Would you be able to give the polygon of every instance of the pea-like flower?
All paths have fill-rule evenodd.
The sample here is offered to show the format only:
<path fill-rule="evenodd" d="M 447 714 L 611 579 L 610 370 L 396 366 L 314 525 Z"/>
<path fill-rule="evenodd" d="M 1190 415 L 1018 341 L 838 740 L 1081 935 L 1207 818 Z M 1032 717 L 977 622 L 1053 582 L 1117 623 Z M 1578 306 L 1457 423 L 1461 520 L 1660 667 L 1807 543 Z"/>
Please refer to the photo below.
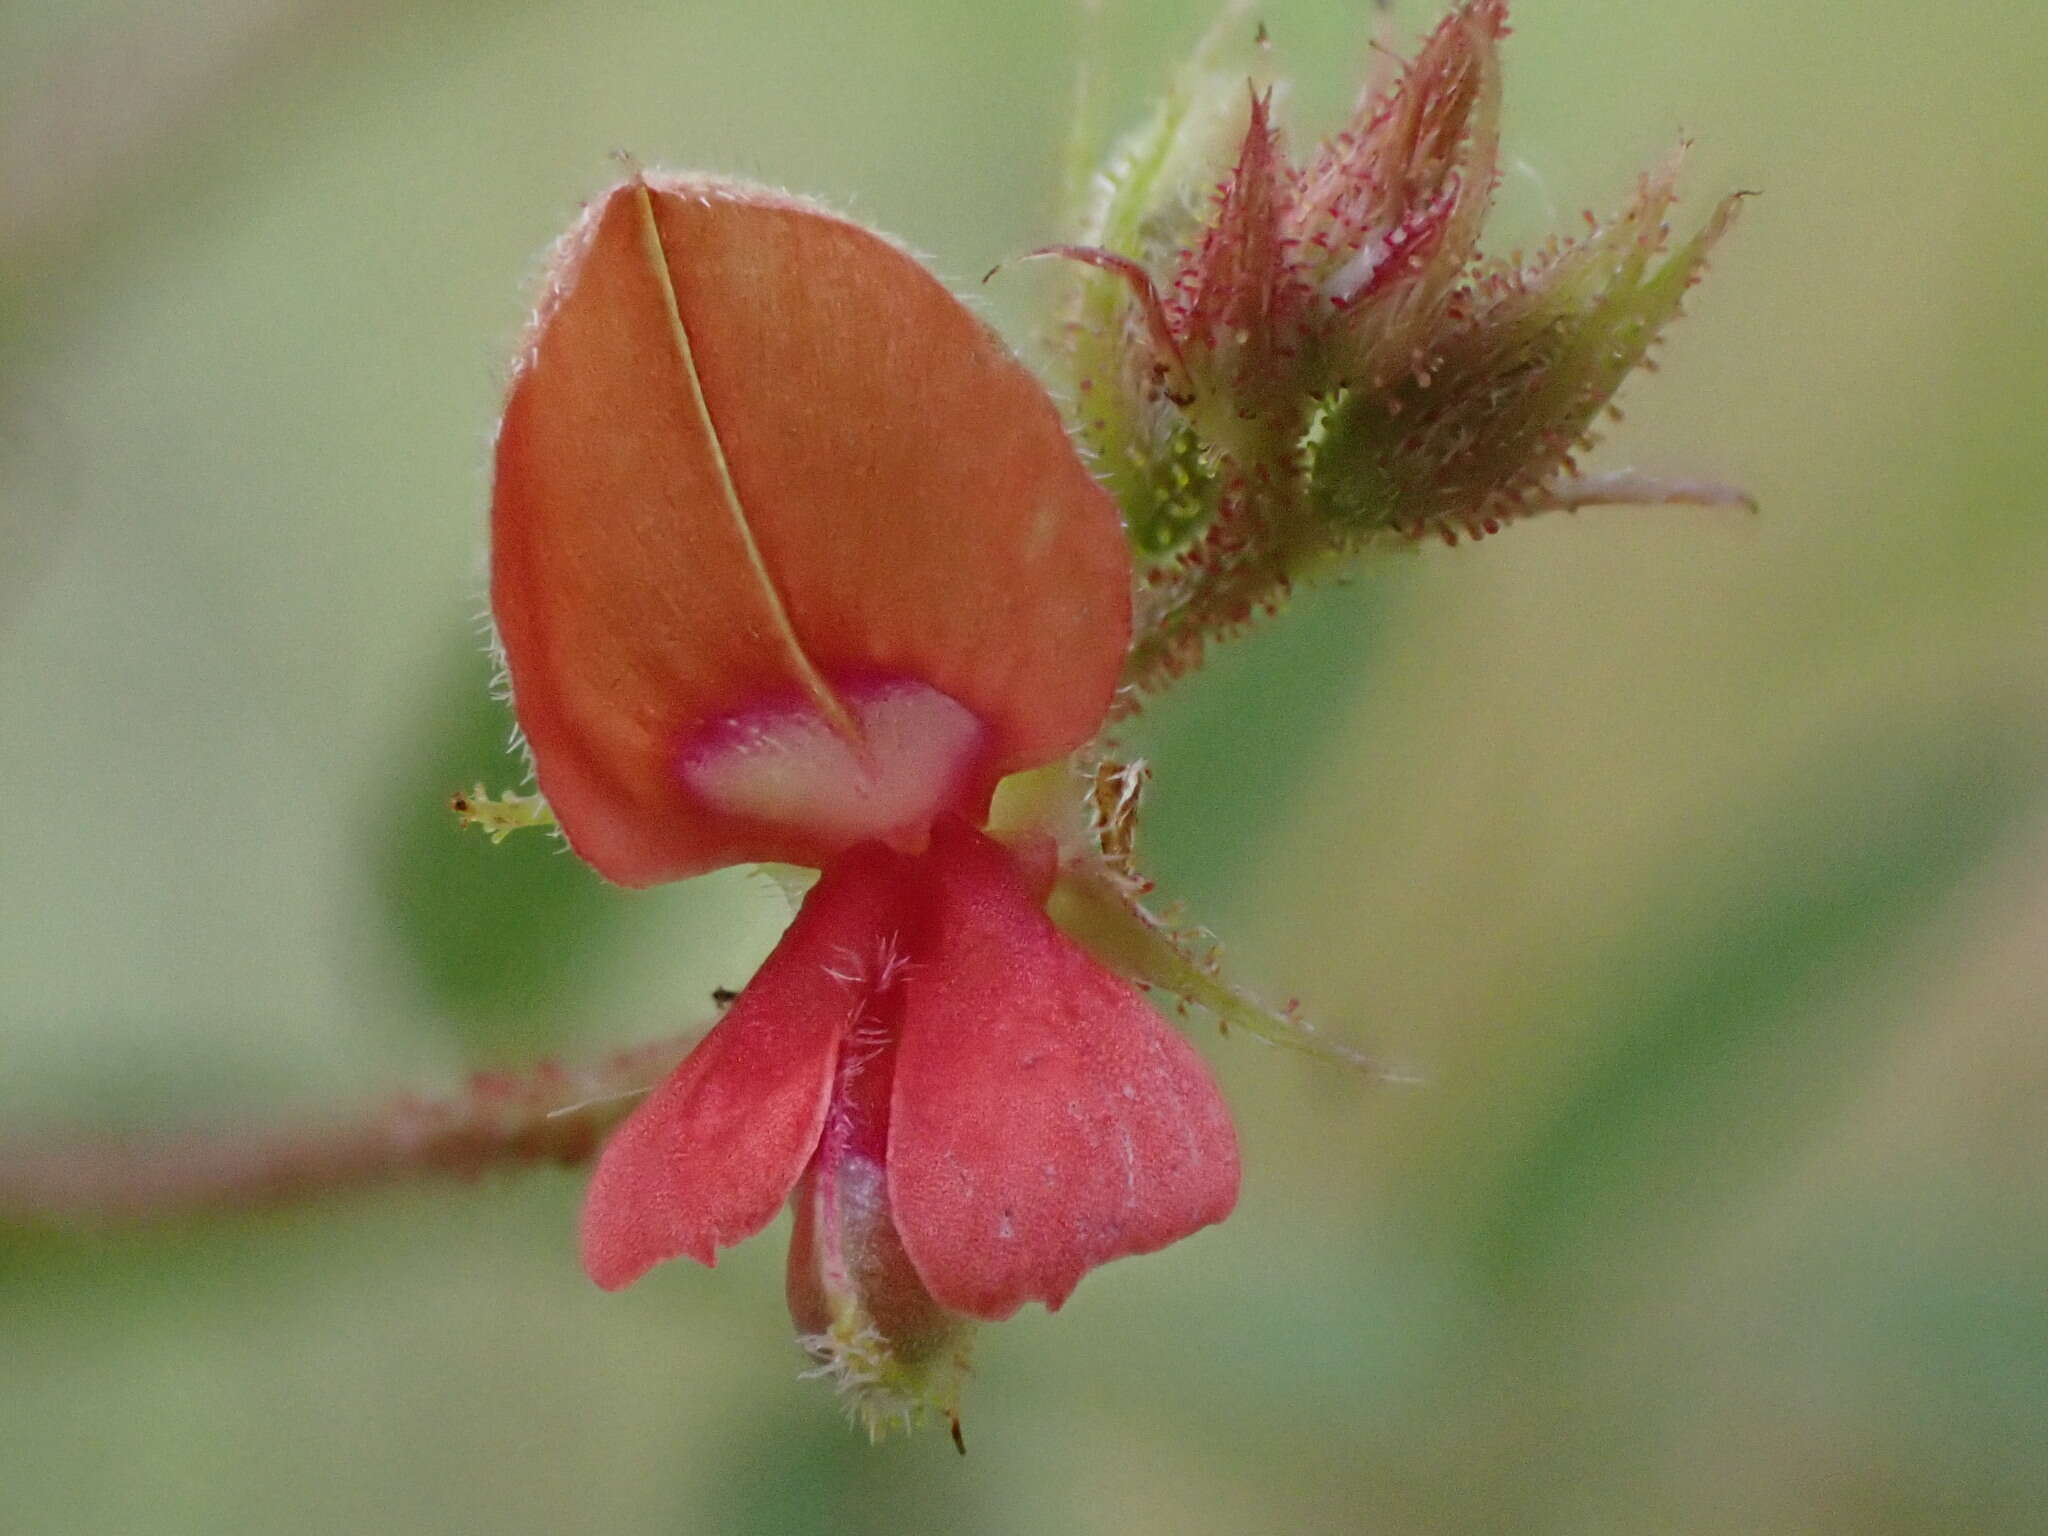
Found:
<path fill-rule="evenodd" d="M 496 451 L 491 598 L 515 711 L 546 799 L 572 847 L 605 877 L 635 887 L 739 863 L 786 862 L 823 871 L 770 959 L 673 1076 L 642 1103 L 602 1153 L 584 1209 L 584 1266 L 608 1288 L 682 1255 L 706 1264 L 795 1201 L 788 1301 L 806 1345 L 872 1428 L 930 1407 L 955 1419 L 968 1327 L 1036 1301 L 1057 1308 L 1091 1267 L 1170 1244 L 1231 1211 L 1240 1179 L 1234 1131 L 1206 1067 L 1136 991 L 1046 917 L 1056 871 L 1055 828 L 985 830 L 999 781 L 1065 758 L 1101 728 L 1130 646 L 1131 562 L 1117 508 L 1081 463 L 1045 390 L 949 292 L 896 244 L 811 204 L 733 181 L 636 175 L 595 203 L 562 242 L 511 389 Z"/>

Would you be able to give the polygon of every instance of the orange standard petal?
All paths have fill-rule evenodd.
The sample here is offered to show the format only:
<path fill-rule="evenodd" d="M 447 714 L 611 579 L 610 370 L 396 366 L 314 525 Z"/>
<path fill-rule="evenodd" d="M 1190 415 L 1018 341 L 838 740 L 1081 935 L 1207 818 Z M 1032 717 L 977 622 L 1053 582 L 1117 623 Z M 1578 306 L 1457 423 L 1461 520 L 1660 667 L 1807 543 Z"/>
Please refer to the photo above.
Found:
<path fill-rule="evenodd" d="M 1079 461 L 1047 393 L 996 337 L 905 251 L 880 236 L 798 199 L 722 179 L 634 177 L 595 203 L 564 239 L 514 380 L 497 443 L 490 592 L 516 710 L 544 792 L 573 847 L 609 879 L 637 886 L 738 862 L 772 860 L 818 866 L 862 840 L 917 851 L 939 814 L 979 819 L 1000 776 L 1060 757 L 1094 735 L 1115 687 L 1130 633 L 1130 561 L 1114 505 Z"/>

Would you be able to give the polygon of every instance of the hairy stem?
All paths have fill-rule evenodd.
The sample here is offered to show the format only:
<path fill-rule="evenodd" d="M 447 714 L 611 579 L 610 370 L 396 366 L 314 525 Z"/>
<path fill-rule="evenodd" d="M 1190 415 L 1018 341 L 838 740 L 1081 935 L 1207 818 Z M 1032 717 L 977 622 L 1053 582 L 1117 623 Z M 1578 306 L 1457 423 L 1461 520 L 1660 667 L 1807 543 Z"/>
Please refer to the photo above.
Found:
<path fill-rule="evenodd" d="M 1198 667 L 1209 644 L 1233 638 L 1279 608 L 1295 584 L 1313 577 L 1326 557 L 1294 522 L 1274 526 L 1258 551 L 1219 568 L 1210 567 L 1184 583 L 1163 605 L 1141 616 L 1110 717 L 1114 721 L 1138 713 L 1146 699 Z"/>
<path fill-rule="evenodd" d="M 437 1099 L 407 1095 L 370 1112 L 318 1125 L 194 1130 L 138 1136 L 103 1135 L 0 1140 L 0 1224 L 76 1227 L 149 1223 L 262 1206 L 428 1178 L 474 1179 L 492 1168 L 579 1163 L 592 1155 L 603 1138 L 686 1053 L 695 1037 L 665 1039 L 580 1067 L 547 1061 L 525 1070 L 475 1074 L 460 1093 Z"/>

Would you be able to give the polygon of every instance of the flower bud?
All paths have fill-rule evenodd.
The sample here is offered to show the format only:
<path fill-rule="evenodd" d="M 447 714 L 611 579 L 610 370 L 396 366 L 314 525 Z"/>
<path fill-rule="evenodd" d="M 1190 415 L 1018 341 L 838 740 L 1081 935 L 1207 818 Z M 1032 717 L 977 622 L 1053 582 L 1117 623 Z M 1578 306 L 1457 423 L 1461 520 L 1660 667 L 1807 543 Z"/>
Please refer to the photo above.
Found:
<path fill-rule="evenodd" d="M 787 1275 L 788 1302 L 801 1344 L 816 1364 L 812 1373 L 836 1385 L 850 1413 L 876 1439 L 892 1428 L 908 1428 L 929 1413 L 944 1416 L 959 1437 L 959 1402 L 970 1359 L 974 1321 L 942 1307 L 929 1295 L 906 1253 L 891 1216 L 884 1166 L 871 1156 L 848 1152 L 816 1162 L 793 1194 L 795 1219 Z"/>
<path fill-rule="evenodd" d="M 1643 179 L 1633 202 L 1578 241 L 1550 240 L 1533 259 L 1479 255 L 1480 230 L 1497 180 L 1506 0 L 1461 0 L 1426 39 L 1410 64 L 1365 92 L 1353 119 L 1297 168 L 1285 156 L 1270 89 L 1238 78 L 1244 109 L 1234 151 L 1216 146 L 1220 71 L 1210 44 L 1148 130 L 1111 163 L 1085 244 L 1048 248 L 1092 267 L 1068 331 L 1084 440 L 1118 502 L 1142 566 L 1135 641 L 1118 710 L 1197 665 L 1207 645 L 1280 608 L 1292 590 L 1370 546 L 1435 532 L 1452 543 L 1532 512 L 1634 495 L 1649 501 L 1741 501 L 1731 488 L 1635 477 L 1578 485 L 1575 452 L 1592 444 L 1591 425 L 1671 320 L 1736 206 L 1725 199 L 1695 236 L 1667 254 L 1676 159 Z M 1190 213 L 1188 163 L 1197 144 L 1212 153 L 1207 217 Z"/>

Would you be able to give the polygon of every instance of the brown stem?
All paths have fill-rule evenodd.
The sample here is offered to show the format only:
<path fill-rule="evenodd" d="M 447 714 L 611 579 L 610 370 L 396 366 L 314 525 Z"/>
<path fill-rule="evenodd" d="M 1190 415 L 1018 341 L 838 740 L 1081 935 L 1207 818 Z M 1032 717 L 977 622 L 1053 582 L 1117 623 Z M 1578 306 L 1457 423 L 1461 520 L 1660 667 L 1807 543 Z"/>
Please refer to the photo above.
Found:
<path fill-rule="evenodd" d="M 603 1137 L 688 1052 L 692 1037 L 653 1042 L 591 1065 L 568 1067 L 550 1060 L 524 1071 L 476 1073 L 461 1093 L 436 1100 L 409 1095 L 362 1117 L 317 1126 L 192 1131 L 146 1136 L 79 1136 L 0 1141 L 0 1223 L 74 1227 L 145 1223 L 260 1206 L 431 1177 L 476 1178 L 493 1167 L 580 1163 L 593 1154 Z"/>

